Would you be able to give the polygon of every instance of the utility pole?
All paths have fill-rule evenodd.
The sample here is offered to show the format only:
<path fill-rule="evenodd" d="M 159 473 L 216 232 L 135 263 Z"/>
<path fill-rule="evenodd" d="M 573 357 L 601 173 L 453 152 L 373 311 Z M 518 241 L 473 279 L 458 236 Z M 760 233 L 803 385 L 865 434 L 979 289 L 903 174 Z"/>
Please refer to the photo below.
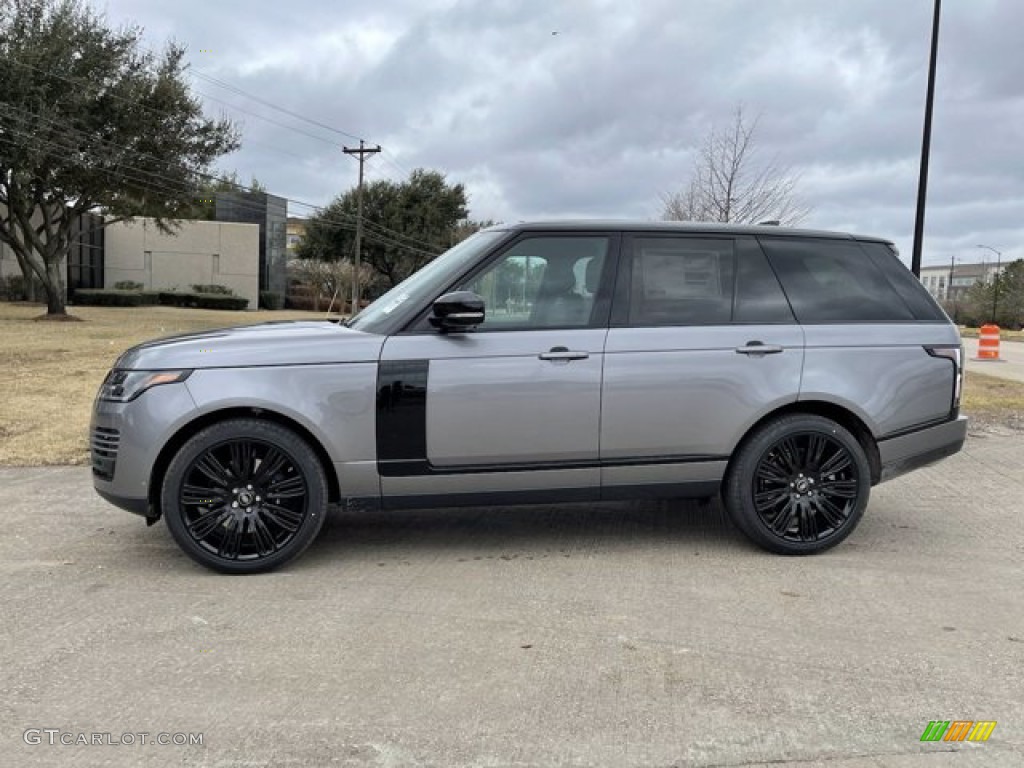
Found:
<path fill-rule="evenodd" d="M 927 194 L 928 174 L 937 56 L 940 19 L 940 0 L 934 0 L 934 9 L 924 122 L 915 226 L 913 249 L 911 263 L 911 271 L 916 277 L 920 275 L 925 216 L 925 203 Z"/>
<path fill-rule="evenodd" d="M 354 263 L 352 282 L 351 315 L 353 316 L 358 313 L 359 289 L 359 275 L 361 259 L 361 245 L 363 221 L 363 204 L 364 170 L 365 157 L 382 151 L 380 145 L 370 148 L 365 147 L 364 139 L 360 139 L 359 148 L 343 147 L 343 152 L 349 155 L 358 156 L 359 166 L 357 201 L 357 219 L 355 240 Z"/>

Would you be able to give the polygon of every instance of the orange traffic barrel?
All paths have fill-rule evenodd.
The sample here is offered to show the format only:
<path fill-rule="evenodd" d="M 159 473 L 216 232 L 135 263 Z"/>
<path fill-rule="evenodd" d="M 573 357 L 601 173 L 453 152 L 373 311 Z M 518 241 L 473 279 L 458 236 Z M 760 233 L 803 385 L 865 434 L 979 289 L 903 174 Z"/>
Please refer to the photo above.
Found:
<path fill-rule="evenodd" d="M 980 327 L 978 350 L 978 360 L 999 360 L 1000 328 L 994 324 L 987 324 Z"/>

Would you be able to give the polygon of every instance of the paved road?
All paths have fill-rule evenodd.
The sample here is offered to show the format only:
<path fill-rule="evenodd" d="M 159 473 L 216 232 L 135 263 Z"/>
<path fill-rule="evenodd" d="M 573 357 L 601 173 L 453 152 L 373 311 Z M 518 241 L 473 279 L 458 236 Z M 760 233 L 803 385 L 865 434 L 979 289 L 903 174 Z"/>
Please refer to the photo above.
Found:
<path fill-rule="evenodd" d="M 975 372 L 983 373 L 1024 383 L 1024 342 L 1010 341 L 1000 341 L 1000 361 L 980 361 L 976 359 L 978 351 L 978 341 L 974 339 L 965 339 L 968 374 Z"/>
<path fill-rule="evenodd" d="M 163 525 L 151 529 L 93 496 L 84 468 L 0 470 L 5 525 L 0 547 L 0 764 L 12 766 L 405 766 L 814 766 L 1024 766 L 1024 435 L 972 436 L 966 451 L 943 464 L 879 487 L 858 533 L 829 555 L 797 560 L 768 556 L 747 546 L 725 523 L 718 508 L 659 503 L 334 516 L 307 556 L 284 572 L 260 577 L 228 578 L 203 571 L 177 551 Z M 203 746 L 64 746 L 23 743 L 26 728 L 90 734 L 202 732 Z M 986 744 L 922 744 L 918 739 L 930 719 L 995 719 L 999 724 Z"/>

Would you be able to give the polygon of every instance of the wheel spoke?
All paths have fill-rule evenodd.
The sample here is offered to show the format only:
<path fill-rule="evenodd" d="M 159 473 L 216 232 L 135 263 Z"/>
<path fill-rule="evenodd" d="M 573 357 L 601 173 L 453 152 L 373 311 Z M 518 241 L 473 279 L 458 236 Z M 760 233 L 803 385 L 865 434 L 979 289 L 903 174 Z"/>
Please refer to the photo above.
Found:
<path fill-rule="evenodd" d="M 765 512 L 770 510 L 786 500 L 790 497 L 790 492 L 788 488 L 775 488 L 757 493 L 754 497 L 754 502 L 756 509 L 760 512 Z"/>
<path fill-rule="evenodd" d="M 798 530 L 801 540 L 806 541 L 814 541 L 818 539 L 818 532 L 817 517 L 814 510 L 810 504 L 805 503 L 800 505 L 800 510 Z"/>
<path fill-rule="evenodd" d="M 224 501 L 223 490 L 210 487 L 199 486 L 186 483 L 182 490 L 180 498 L 180 504 L 185 505 L 212 506 L 213 504 Z"/>
<path fill-rule="evenodd" d="M 254 484 L 262 483 L 280 471 L 284 466 L 287 461 L 287 457 L 283 454 L 273 447 L 269 447 L 267 452 L 260 460 L 258 466 L 254 471 L 252 479 Z"/>
<path fill-rule="evenodd" d="M 838 446 L 836 450 L 833 454 L 825 463 L 821 465 L 819 472 L 823 477 L 837 474 L 844 471 L 853 465 L 846 451 Z"/>
<path fill-rule="evenodd" d="M 801 465 L 800 458 L 800 452 L 792 437 L 786 437 L 779 445 L 777 450 L 784 464 L 786 470 L 794 474 Z"/>
<path fill-rule="evenodd" d="M 838 507 L 827 498 L 823 496 L 819 496 L 816 501 L 816 508 L 824 520 L 830 528 L 835 529 L 839 528 L 846 521 L 846 515 L 843 510 Z"/>
<path fill-rule="evenodd" d="M 214 456 L 212 452 L 208 451 L 197 461 L 195 467 L 202 473 L 215 483 L 217 487 L 227 489 L 231 484 L 233 478 L 229 470 Z"/>
<path fill-rule="evenodd" d="M 780 536 L 784 535 L 791 525 L 797 510 L 797 505 L 791 498 L 783 509 L 770 523 L 770 527 L 776 534 Z"/>
<path fill-rule="evenodd" d="M 186 525 L 191 536 L 197 540 L 204 540 L 230 517 L 231 513 L 229 509 L 223 508 L 219 510 L 212 510 L 190 522 Z"/>
<path fill-rule="evenodd" d="M 807 467 L 813 471 L 815 469 L 821 466 L 827 444 L 824 436 L 813 434 L 808 437 L 807 458 Z"/>
<path fill-rule="evenodd" d="M 843 499 L 854 499 L 858 496 L 857 480 L 849 479 L 851 480 L 835 480 L 823 481 L 819 487 L 819 492 L 826 496 Z"/>
<path fill-rule="evenodd" d="M 235 477 L 242 480 L 250 476 L 252 469 L 253 452 L 252 445 L 249 441 L 241 440 L 230 443 L 231 465 Z"/>
<path fill-rule="evenodd" d="M 783 486 L 788 486 L 789 480 L 786 471 L 775 462 L 770 459 L 767 459 L 759 465 L 756 475 L 757 479 Z"/>
<path fill-rule="evenodd" d="M 241 551 L 243 532 L 243 521 L 240 519 L 232 519 L 231 523 L 224 532 L 223 537 L 218 552 L 219 556 L 226 559 L 236 559 Z"/>
<path fill-rule="evenodd" d="M 263 515 L 272 522 L 287 531 L 293 533 L 298 530 L 305 516 L 304 513 L 289 509 L 278 505 L 268 503 L 263 506 Z"/>
<path fill-rule="evenodd" d="M 291 498 L 300 498 L 306 495 L 304 479 L 300 476 L 292 476 L 271 483 L 266 490 L 266 495 L 276 500 Z"/>
<path fill-rule="evenodd" d="M 257 515 L 252 518 L 252 527 L 256 545 L 261 556 L 265 556 L 271 554 L 276 550 L 277 546 L 273 535 L 260 515 Z"/>

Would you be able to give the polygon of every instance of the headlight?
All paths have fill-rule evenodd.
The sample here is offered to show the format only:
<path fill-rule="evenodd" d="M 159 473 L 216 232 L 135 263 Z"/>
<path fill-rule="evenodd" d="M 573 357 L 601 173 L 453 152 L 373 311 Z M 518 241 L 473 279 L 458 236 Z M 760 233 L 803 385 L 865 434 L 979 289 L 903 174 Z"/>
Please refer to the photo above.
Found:
<path fill-rule="evenodd" d="M 115 369 L 109 372 L 101 387 L 98 395 L 98 399 L 116 402 L 127 402 L 133 400 L 147 390 L 155 386 L 183 381 L 191 374 L 192 370 L 162 371 L 121 370 Z"/>

